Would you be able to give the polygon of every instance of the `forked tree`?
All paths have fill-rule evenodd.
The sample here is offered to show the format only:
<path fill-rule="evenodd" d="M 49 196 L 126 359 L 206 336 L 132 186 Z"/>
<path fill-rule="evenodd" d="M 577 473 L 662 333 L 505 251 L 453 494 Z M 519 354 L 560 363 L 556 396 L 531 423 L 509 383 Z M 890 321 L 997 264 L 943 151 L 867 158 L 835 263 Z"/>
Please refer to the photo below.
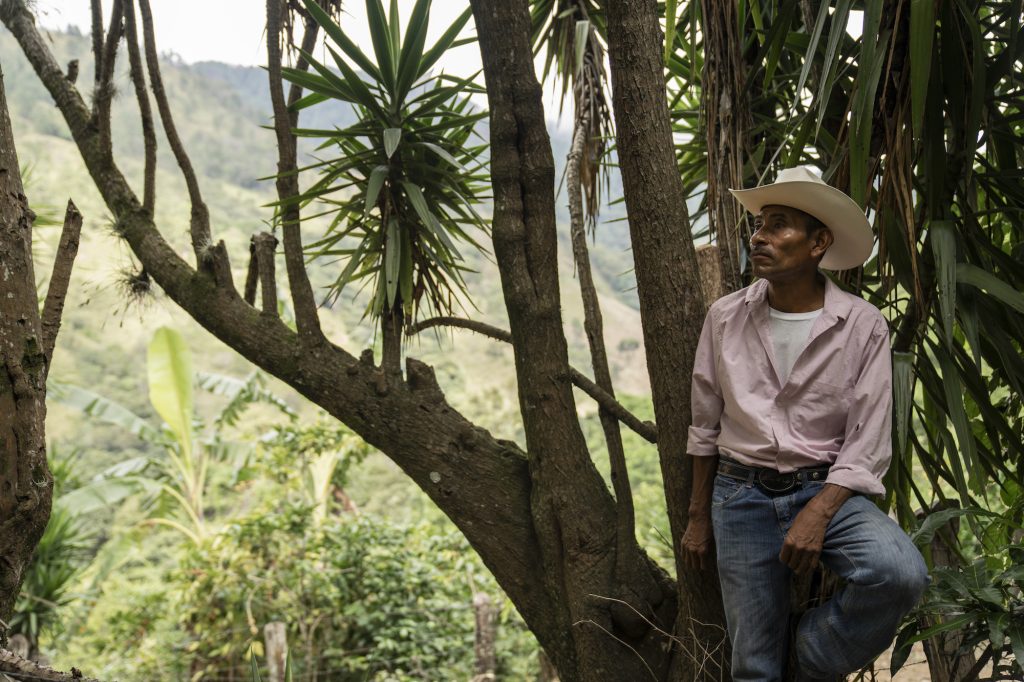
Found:
<path fill-rule="evenodd" d="M 323 334 L 303 257 L 295 135 L 308 59 L 299 58 L 286 86 L 281 76 L 283 26 L 302 23 L 304 52 L 311 52 L 320 26 L 311 13 L 278 0 L 267 2 L 269 79 L 278 149 L 278 219 L 296 330 L 278 317 L 274 235 L 255 237 L 248 286 L 239 291 L 232 274 L 245 255 L 230 254 L 210 223 L 197 176 L 177 135 L 161 77 L 148 0 L 114 0 L 106 27 L 99 0 L 92 1 L 95 72 L 92 106 L 55 61 L 23 0 L 2 0 L 0 14 L 60 110 L 122 237 L 150 276 L 174 302 L 225 343 L 333 415 L 396 462 L 460 528 L 516 606 L 566 680 L 686 679 L 721 676 L 725 648 L 716 577 L 686 572 L 677 561 L 674 578 L 648 558 L 635 539 L 628 482 L 619 476 L 613 497 L 591 459 L 577 414 L 573 385 L 581 385 L 603 410 L 658 444 L 675 547 L 685 526 L 689 486 L 685 449 L 692 357 L 705 309 L 681 182 L 676 169 L 663 74 L 661 33 L 655 0 L 628 0 L 607 6 L 607 35 L 613 85 L 612 100 L 657 425 L 641 422 L 616 402 L 607 383 L 599 387 L 569 365 L 559 303 L 554 164 L 530 48 L 531 24 L 528 2 L 472 2 L 490 109 L 490 172 L 495 206 L 490 227 L 510 326 L 507 331 L 474 326 L 513 346 L 526 449 L 496 438 L 449 407 L 428 365 L 411 358 L 396 368 L 388 327 L 402 311 L 399 286 L 385 291 L 387 305 L 381 309 L 386 351 L 378 366 L 372 352 L 341 348 Z M 191 203 L 192 263 L 177 256 L 153 220 L 156 137 L 146 73 L 160 119 L 186 183 Z M 111 83 L 120 42 L 125 42 L 146 142 L 146 167 L 141 194 L 129 185 L 112 152 L 110 122 Z M 433 323 L 475 324 L 448 317 Z"/>

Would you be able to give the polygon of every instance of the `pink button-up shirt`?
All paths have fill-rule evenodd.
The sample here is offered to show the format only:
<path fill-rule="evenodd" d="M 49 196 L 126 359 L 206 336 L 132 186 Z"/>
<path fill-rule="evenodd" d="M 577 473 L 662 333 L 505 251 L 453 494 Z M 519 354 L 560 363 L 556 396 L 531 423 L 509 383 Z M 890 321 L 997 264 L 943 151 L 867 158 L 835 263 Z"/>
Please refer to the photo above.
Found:
<path fill-rule="evenodd" d="M 805 345 L 784 385 L 779 379 L 770 331 L 767 281 L 763 280 L 715 301 L 708 312 L 697 349 L 692 380 L 692 425 L 689 429 L 687 451 L 693 456 L 723 455 L 744 464 L 787 472 L 808 466 L 832 465 L 826 481 L 866 494 L 884 494 L 881 480 L 891 461 L 891 362 L 887 321 L 873 305 L 842 290 L 827 278 L 822 314 L 815 321 Z"/>

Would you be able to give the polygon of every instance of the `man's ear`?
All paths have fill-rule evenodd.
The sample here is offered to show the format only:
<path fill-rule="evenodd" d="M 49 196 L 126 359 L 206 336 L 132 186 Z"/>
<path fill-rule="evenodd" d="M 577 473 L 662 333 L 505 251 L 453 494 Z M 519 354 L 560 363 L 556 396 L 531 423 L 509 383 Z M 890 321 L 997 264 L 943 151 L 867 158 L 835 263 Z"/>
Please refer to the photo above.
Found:
<path fill-rule="evenodd" d="M 829 228 L 819 229 L 815 234 L 811 252 L 812 257 L 817 258 L 822 257 L 827 250 L 834 242 L 834 236 Z"/>

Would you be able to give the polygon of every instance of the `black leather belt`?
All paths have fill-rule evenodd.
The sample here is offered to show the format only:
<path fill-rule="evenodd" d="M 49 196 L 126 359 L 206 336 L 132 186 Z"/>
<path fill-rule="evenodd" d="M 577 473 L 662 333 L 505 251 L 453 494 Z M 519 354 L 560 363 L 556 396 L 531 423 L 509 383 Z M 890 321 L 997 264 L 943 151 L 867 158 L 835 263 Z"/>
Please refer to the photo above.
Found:
<path fill-rule="evenodd" d="M 831 467 L 825 466 L 803 468 L 787 473 L 781 473 L 773 469 L 748 466 L 731 460 L 720 458 L 717 472 L 721 475 L 755 484 L 765 492 L 771 494 L 783 494 L 791 491 L 807 482 L 824 481 Z"/>

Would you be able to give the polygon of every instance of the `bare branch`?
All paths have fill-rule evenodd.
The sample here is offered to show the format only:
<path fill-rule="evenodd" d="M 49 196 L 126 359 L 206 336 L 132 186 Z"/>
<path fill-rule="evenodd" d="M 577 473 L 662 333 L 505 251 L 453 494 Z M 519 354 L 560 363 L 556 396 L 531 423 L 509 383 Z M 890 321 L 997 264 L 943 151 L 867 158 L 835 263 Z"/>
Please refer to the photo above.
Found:
<path fill-rule="evenodd" d="M 419 321 L 410 327 L 409 334 L 413 335 L 431 327 L 446 326 L 462 328 L 470 330 L 499 341 L 512 344 L 512 337 L 509 332 L 482 322 L 454 317 L 440 316 Z"/>
<path fill-rule="evenodd" d="M 311 53 L 315 47 L 318 34 L 319 25 L 310 15 L 305 22 L 301 50 L 305 53 Z M 301 98 L 303 90 L 301 86 L 293 82 L 290 86 L 287 100 L 292 128 L 297 127 L 299 112 L 291 108 Z M 300 71 L 306 71 L 310 66 L 301 52 L 294 67 Z"/>
<path fill-rule="evenodd" d="M 94 58 L 95 72 L 94 83 L 98 85 L 101 79 L 103 65 L 102 58 L 102 51 L 104 36 L 102 9 L 101 0 L 91 0 L 91 14 L 92 26 L 91 30 Z"/>
<path fill-rule="evenodd" d="M 145 82 L 145 78 L 139 49 L 134 4 L 134 0 L 124 0 L 125 33 L 130 65 L 131 78 L 134 85 L 140 113 L 145 152 L 144 171 L 143 208 L 153 214 L 155 207 L 155 177 L 157 144 L 151 108 Z"/>
<path fill-rule="evenodd" d="M 102 68 L 99 72 L 99 78 L 95 84 L 94 103 L 94 114 L 100 137 L 100 144 L 104 154 L 112 155 L 111 124 L 111 104 L 114 93 L 113 79 L 118 45 L 122 35 L 122 0 L 114 0 L 111 13 L 110 26 L 102 52 L 95 55 L 95 59 L 102 63 Z"/>
<path fill-rule="evenodd" d="M 276 184 L 279 200 L 284 202 L 297 196 L 299 192 L 296 139 L 291 130 L 297 120 L 297 112 L 288 113 L 282 82 L 282 56 L 281 45 L 282 13 L 284 6 L 283 0 L 266 0 L 269 86 L 274 115 L 274 128 L 276 133 L 279 158 Z M 300 228 L 300 211 L 298 203 L 290 201 L 280 209 L 285 262 L 299 336 L 303 343 L 317 346 L 324 341 L 312 288 L 305 268 Z"/>
<path fill-rule="evenodd" d="M 586 236 L 586 224 L 584 216 L 583 185 L 580 178 L 585 148 L 591 140 L 591 124 L 590 109 L 581 89 L 578 88 L 573 139 L 567 162 L 566 174 L 571 224 L 571 241 L 583 305 L 585 333 L 587 337 L 596 384 L 610 397 L 614 399 L 614 390 L 603 335 L 603 320 L 598 297 L 592 275 Z M 610 411 L 602 406 L 598 413 L 607 445 L 612 483 L 616 498 L 618 539 L 620 544 L 635 543 L 635 514 L 621 434 L 617 417 Z M 626 556 L 625 551 L 616 556 Z M 594 42 L 588 40 L 588 47 Z"/>
<path fill-rule="evenodd" d="M 253 242 L 261 292 L 262 306 L 263 313 L 277 316 L 278 312 L 276 279 L 275 272 L 275 254 L 278 240 L 273 234 L 264 232 L 254 235 Z"/>
<path fill-rule="evenodd" d="M 382 343 L 382 355 L 381 368 L 388 376 L 401 375 L 401 344 L 404 313 L 401 300 L 398 296 L 390 309 L 384 311 L 381 317 Z"/>
<path fill-rule="evenodd" d="M 657 442 L 657 429 L 654 423 L 647 421 L 642 421 L 623 406 L 611 395 L 606 392 L 591 380 L 577 370 L 570 367 L 570 377 L 574 385 L 581 389 L 597 402 L 600 406 L 618 419 L 636 433 L 652 444 Z"/>
<path fill-rule="evenodd" d="M 252 235 L 250 242 L 250 256 L 246 279 L 244 287 L 244 292 L 243 299 L 250 305 L 255 306 L 255 297 L 258 280 L 258 276 L 259 270 L 256 249 L 256 235 Z"/>
<path fill-rule="evenodd" d="M 43 353 L 47 360 L 47 371 L 50 365 L 53 351 L 60 326 L 63 308 L 73 266 L 79 244 L 80 233 L 83 221 L 82 215 L 70 199 L 67 205 L 62 232 L 49 285 L 41 319 L 43 342 Z"/>
<path fill-rule="evenodd" d="M 646 440 L 654 444 L 657 439 L 657 429 L 653 423 L 642 421 L 623 406 L 611 395 L 576 369 L 569 367 L 569 377 L 574 385 L 582 390 L 600 405 L 604 409 Z M 512 344 L 512 337 L 509 332 L 483 322 L 453 317 L 435 317 L 420 321 L 410 328 L 410 336 L 432 327 L 444 326 L 462 328 L 470 330 L 496 340 Z"/>
<path fill-rule="evenodd" d="M 163 127 L 170 146 L 185 180 L 191 204 L 190 232 L 192 244 L 197 260 L 197 266 L 201 269 L 208 269 L 209 259 L 206 252 L 212 244 L 208 209 L 203 201 L 196 175 L 175 127 L 163 83 L 157 53 L 149 0 L 139 0 L 139 7 L 142 21 L 146 60 L 152 88 Z"/>

